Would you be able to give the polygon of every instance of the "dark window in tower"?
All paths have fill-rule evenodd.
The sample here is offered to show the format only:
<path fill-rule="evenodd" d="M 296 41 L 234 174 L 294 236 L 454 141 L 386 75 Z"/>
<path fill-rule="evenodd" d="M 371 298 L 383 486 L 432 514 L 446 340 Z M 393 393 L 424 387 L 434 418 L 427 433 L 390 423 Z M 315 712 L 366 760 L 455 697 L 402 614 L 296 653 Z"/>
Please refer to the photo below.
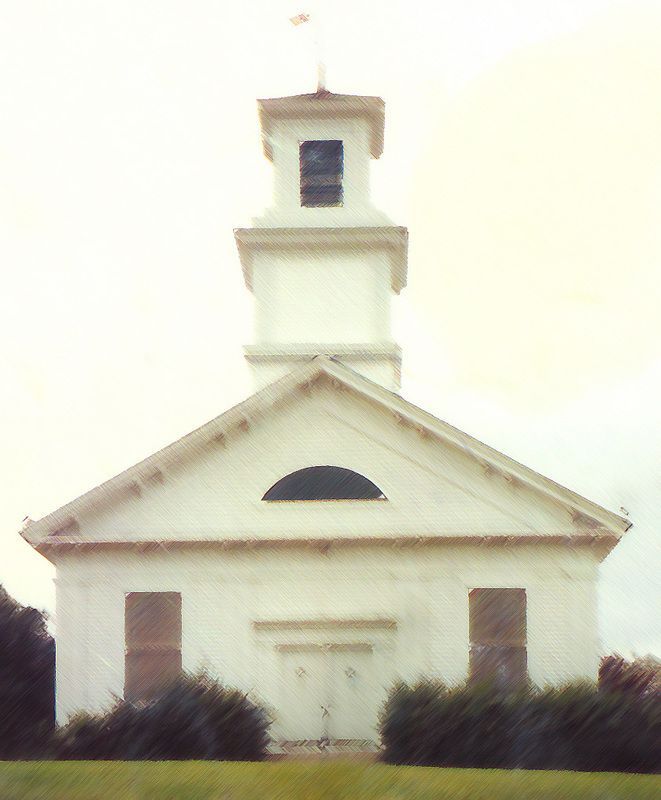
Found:
<path fill-rule="evenodd" d="M 343 201 L 343 143 L 339 140 L 326 140 L 324 141 L 305 141 L 300 143 L 300 189 L 301 205 L 305 207 L 326 207 L 341 206 Z"/>

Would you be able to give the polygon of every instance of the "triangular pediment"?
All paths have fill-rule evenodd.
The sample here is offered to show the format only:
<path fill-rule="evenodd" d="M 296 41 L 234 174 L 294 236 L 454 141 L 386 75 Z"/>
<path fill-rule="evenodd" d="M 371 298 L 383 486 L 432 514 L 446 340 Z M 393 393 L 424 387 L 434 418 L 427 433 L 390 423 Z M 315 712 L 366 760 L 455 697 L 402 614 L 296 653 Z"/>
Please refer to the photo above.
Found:
<path fill-rule="evenodd" d="M 381 540 L 432 539 L 463 540 L 601 537 L 613 545 L 631 523 L 514 461 L 329 358 L 320 356 L 169 446 L 21 531 L 26 539 L 44 553 L 65 546 L 155 543 L 178 547 L 195 543 L 288 542 L 319 540 Z M 334 465 L 358 472 L 380 487 L 388 500 L 268 503 L 261 499 L 270 487 L 288 473 L 315 465 Z"/>

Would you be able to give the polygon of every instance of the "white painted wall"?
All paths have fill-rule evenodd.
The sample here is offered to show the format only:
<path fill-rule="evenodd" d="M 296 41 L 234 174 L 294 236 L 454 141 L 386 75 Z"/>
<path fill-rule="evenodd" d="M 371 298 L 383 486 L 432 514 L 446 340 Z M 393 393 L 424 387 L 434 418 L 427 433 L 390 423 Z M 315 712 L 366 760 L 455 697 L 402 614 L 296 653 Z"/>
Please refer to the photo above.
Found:
<path fill-rule="evenodd" d="M 391 336 L 391 255 L 363 245 L 350 249 L 346 247 L 329 247 L 315 252 L 306 247 L 279 252 L 267 250 L 255 254 L 253 264 L 253 289 L 255 298 L 254 343 L 268 350 L 289 353 L 289 358 L 279 357 L 279 365 L 262 361 L 251 362 L 256 389 L 262 388 L 293 369 L 301 362 L 297 354 L 304 347 L 308 358 L 320 353 L 334 356 L 337 345 L 344 345 L 346 350 L 337 357 L 355 370 L 392 390 L 400 387 L 400 357 L 393 359 L 391 353 L 396 347 Z M 359 357 L 372 345 L 378 346 L 367 356 Z"/>
<path fill-rule="evenodd" d="M 241 552 L 191 552 L 143 554 L 101 553 L 83 556 L 63 555 L 58 559 L 57 714 L 61 722 L 78 709 L 102 709 L 122 694 L 124 670 L 124 594 L 130 591 L 178 591 L 182 593 L 184 668 L 192 671 L 204 667 L 228 684 L 252 691 L 255 697 L 277 711 L 283 695 L 281 660 L 276 644 L 361 641 L 372 644 L 379 705 L 394 679 L 433 675 L 451 683 L 465 679 L 468 662 L 468 591 L 476 587 L 524 587 L 528 602 L 528 656 L 530 676 L 536 684 L 557 683 L 580 677 L 595 679 L 598 664 L 594 591 L 597 565 L 589 551 L 572 552 L 558 547 L 524 546 L 508 549 L 447 545 L 422 549 L 334 548 L 324 554 L 308 549 Z M 392 631 L 255 631 L 253 621 L 317 618 L 343 619 L 394 618 L 398 627 Z M 307 712 L 301 708 L 301 726 Z"/>
<path fill-rule="evenodd" d="M 255 298 L 255 343 L 366 343 L 391 341 L 390 316 L 390 265 L 388 255 L 365 248 L 354 250 L 329 248 L 322 254 L 299 252 L 273 253 L 268 251 L 254 256 L 253 283 Z"/>

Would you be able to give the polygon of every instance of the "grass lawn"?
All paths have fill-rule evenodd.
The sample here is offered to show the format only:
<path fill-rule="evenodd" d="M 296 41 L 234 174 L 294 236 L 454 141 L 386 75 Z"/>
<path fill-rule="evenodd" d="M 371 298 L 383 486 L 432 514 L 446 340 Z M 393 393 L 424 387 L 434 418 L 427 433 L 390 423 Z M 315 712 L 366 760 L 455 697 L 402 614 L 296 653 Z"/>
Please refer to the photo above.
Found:
<path fill-rule="evenodd" d="M 661 795 L 660 776 L 558 772 L 442 769 L 402 767 L 344 762 L 287 762 L 266 763 L 178 762 L 0 762 L 0 800 L 363 800 L 538 800 L 657 800 Z"/>

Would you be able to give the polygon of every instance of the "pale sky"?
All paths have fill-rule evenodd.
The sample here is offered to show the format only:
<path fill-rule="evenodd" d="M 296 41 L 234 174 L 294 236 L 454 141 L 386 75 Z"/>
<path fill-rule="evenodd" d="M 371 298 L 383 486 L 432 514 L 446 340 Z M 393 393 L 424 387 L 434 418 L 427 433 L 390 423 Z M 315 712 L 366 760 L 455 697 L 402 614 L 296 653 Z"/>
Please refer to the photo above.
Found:
<path fill-rule="evenodd" d="M 251 299 L 243 284 L 231 229 L 246 224 L 269 202 L 270 166 L 261 153 L 255 99 L 314 90 L 317 61 L 310 24 L 293 28 L 287 17 L 307 11 L 319 20 L 330 90 L 382 96 L 386 102 L 385 154 L 372 168 L 374 201 L 410 233 L 409 286 L 395 304 L 396 336 L 404 351 L 403 396 L 524 463 L 614 511 L 626 507 L 635 525 L 601 568 L 600 621 L 603 652 L 661 653 L 660 551 L 661 505 L 661 1 L 515 0 L 264 2 L 97 0 L 0 0 L 0 295 L 2 460 L 0 490 L 0 581 L 19 600 L 54 612 L 54 569 L 17 536 L 23 516 L 38 518 L 198 426 L 251 393 L 241 347 L 251 340 Z"/>

